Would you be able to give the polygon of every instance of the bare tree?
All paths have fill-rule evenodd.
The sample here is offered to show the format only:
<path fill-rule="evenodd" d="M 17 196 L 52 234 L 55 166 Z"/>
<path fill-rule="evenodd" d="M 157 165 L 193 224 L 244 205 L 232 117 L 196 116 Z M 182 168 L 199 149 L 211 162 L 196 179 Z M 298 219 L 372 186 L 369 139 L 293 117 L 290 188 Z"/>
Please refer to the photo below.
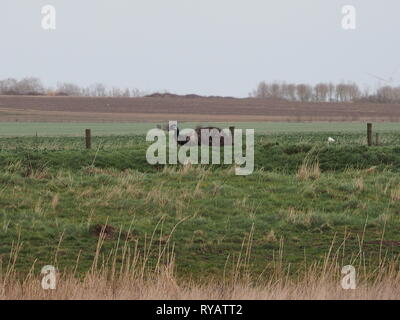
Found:
<path fill-rule="evenodd" d="M 296 101 L 297 100 L 296 91 L 296 85 L 294 84 L 288 84 L 287 87 L 288 95 L 288 99 L 292 101 Z"/>
<path fill-rule="evenodd" d="M 335 90 L 336 97 L 336 101 L 341 102 L 346 102 L 347 100 L 347 92 L 348 92 L 346 84 L 342 83 L 338 84 L 337 83 Z"/>
<path fill-rule="evenodd" d="M 333 102 L 335 101 L 336 93 L 336 86 L 332 83 L 330 82 L 328 85 L 328 96 L 329 102 Z"/>
<path fill-rule="evenodd" d="M 121 89 L 119 88 L 114 87 L 111 89 L 111 93 L 112 97 L 121 97 L 123 94 Z"/>
<path fill-rule="evenodd" d="M 25 78 L 21 79 L 23 80 L 18 81 L 15 87 L 16 94 L 21 95 L 39 95 L 44 94 L 45 90 L 40 79 L 32 77 L 29 77 Z"/>
<path fill-rule="evenodd" d="M 106 86 L 104 84 L 100 83 L 97 83 L 92 86 L 92 95 L 96 97 L 105 97 L 107 94 L 106 90 Z"/>
<path fill-rule="evenodd" d="M 254 90 L 252 96 L 256 98 L 261 98 L 261 99 L 270 97 L 270 93 L 269 86 L 265 81 L 261 81 L 263 82 L 260 82 L 256 90 Z"/>
<path fill-rule="evenodd" d="M 324 83 L 318 83 L 314 88 L 315 100 L 319 102 L 323 102 L 327 101 L 328 94 L 329 90 L 329 88 L 328 84 Z"/>
<path fill-rule="evenodd" d="M 131 95 L 129 88 L 126 88 L 123 93 L 123 97 L 130 97 Z"/>
<path fill-rule="evenodd" d="M 5 95 L 17 94 L 17 85 L 18 81 L 16 79 L 12 78 L 10 78 L 0 81 L 0 94 Z"/>
<path fill-rule="evenodd" d="M 279 83 L 275 82 L 270 85 L 270 96 L 273 98 L 282 98 L 282 96 L 281 85 Z"/>
<path fill-rule="evenodd" d="M 83 91 L 78 85 L 71 83 L 58 83 L 57 85 L 57 89 L 56 94 L 58 95 L 77 96 L 81 96 L 83 95 Z"/>
<path fill-rule="evenodd" d="M 131 89 L 131 97 L 136 97 L 134 98 L 141 97 L 142 97 L 146 94 L 142 92 L 138 89 L 136 88 L 132 88 L 134 89 Z"/>
<path fill-rule="evenodd" d="M 297 95 L 300 101 L 304 102 L 308 102 L 311 100 L 312 96 L 312 88 L 310 85 L 304 84 L 298 84 L 296 87 L 296 89 Z"/>
<path fill-rule="evenodd" d="M 348 95 L 348 97 L 349 101 L 353 101 L 358 100 L 361 96 L 361 91 L 356 83 L 351 83 L 347 85 Z"/>
<path fill-rule="evenodd" d="M 400 103 L 400 87 L 397 87 L 385 86 L 378 89 L 376 94 L 377 100 L 378 102 L 387 103 Z"/>

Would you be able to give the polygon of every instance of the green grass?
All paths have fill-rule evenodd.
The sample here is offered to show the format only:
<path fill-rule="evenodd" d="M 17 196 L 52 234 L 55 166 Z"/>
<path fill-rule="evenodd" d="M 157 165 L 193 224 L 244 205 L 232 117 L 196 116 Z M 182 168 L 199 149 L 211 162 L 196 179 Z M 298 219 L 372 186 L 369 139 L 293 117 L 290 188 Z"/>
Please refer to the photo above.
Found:
<path fill-rule="evenodd" d="M 106 241 L 104 254 L 116 243 L 120 227 L 124 235 L 132 224 L 134 238 L 143 246 L 161 221 L 163 234 L 168 236 L 176 224 L 185 219 L 175 230 L 172 240 L 175 246 L 176 261 L 179 274 L 198 276 L 215 273 L 222 273 L 228 256 L 232 258 L 239 255 L 243 240 L 254 226 L 254 241 L 252 251 L 252 268 L 259 273 L 272 260 L 280 245 L 279 239 L 284 239 L 286 260 L 296 271 L 296 264 L 306 258 L 310 261 L 321 259 L 327 252 L 335 236 L 343 238 L 345 231 L 349 234 L 345 255 L 348 262 L 359 251 L 358 242 L 366 225 L 364 253 L 368 262 L 378 260 L 380 247 L 371 241 L 380 241 L 385 229 L 384 239 L 399 240 L 398 230 L 400 215 L 400 202 L 392 200 L 392 195 L 399 190 L 400 177 L 384 171 L 371 174 L 357 171 L 349 171 L 341 173 L 326 173 L 316 180 L 303 181 L 292 175 L 258 171 L 248 177 L 235 177 L 230 171 L 222 170 L 212 173 L 199 167 L 179 172 L 172 169 L 157 173 L 146 174 L 135 171 L 126 171 L 99 169 L 84 169 L 73 172 L 66 170 L 33 172 L 28 177 L 17 165 L 1 171 L 0 180 L 2 185 L 1 194 L 0 235 L 2 245 L 0 251 L 3 262 L 7 261 L 13 243 L 18 239 L 22 244 L 16 270 L 27 271 L 35 261 L 38 266 L 54 263 L 54 258 L 60 239 L 62 239 L 57 258 L 59 268 L 74 268 L 78 254 L 80 258 L 79 272 L 88 270 L 93 259 L 97 242 L 97 235 L 93 233 L 93 227 L 98 224 L 108 224 L 116 229 L 115 239 Z M 383 251 L 390 256 L 400 253 L 400 247 L 385 247 Z M 159 243 L 161 226 L 158 226 L 154 246 L 156 253 Z"/>
<path fill-rule="evenodd" d="M 145 134 L 148 130 L 156 127 L 155 123 L 69 123 L 71 122 L 59 123 L 21 122 L 0 122 L 0 137 L 33 136 L 37 135 L 42 136 L 79 136 L 83 135 L 86 128 L 92 129 L 92 134 L 96 136 L 115 135 L 124 135 Z M 215 125 L 224 128 L 234 125 L 238 128 L 242 128 L 255 129 L 256 133 L 262 134 L 283 133 L 325 132 L 350 133 L 367 131 L 365 123 L 326 122 L 301 123 L 279 122 L 260 122 L 248 123 L 244 122 L 236 123 L 186 123 L 180 122 L 180 127 L 194 127 L 199 124 L 204 125 Z M 400 127 L 399 123 L 376 123 L 373 128 L 378 132 L 384 132 L 399 131 Z"/>
<path fill-rule="evenodd" d="M 288 134 L 260 135 L 256 137 L 255 160 L 255 169 L 260 170 L 275 171 L 294 174 L 306 158 L 310 158 L 314 161 L 318 161 L 322 170 L 327 171 L 342 171 L 349 168 L 358 169 L 366 169 L 372 166 L 377 166 L 381 168 L 389 168 L 396 173 L 400 167 L 400 148 L 396 143 L 400 137 L 399 133 L 383 133 L 380 146 L 369 147 L 365 146 L 361 134 L 348 134 L 334 135 L 338 139 L 338 143 L 330 144 L 326 142 L 329 135 L 324 133 L 319 134 L 311 133 L 309 134 Z M 52 138 L 48 137 L 6 138 L 0 138 L 0 166 L 4 167 L 11 163 L 20 162 L 25 168 L 34 169 L 40 169 L 48 167 L 52 169 L 67 169 L 78 170 L 87 166 L 93 165 L 99 168 L 112 168 L 120 170 L 133 169 L 142 172 L 156 172 L 160 170 L 160 166 L 152 166 L 146 162 L 146 151 L 150 143 L 145 143 L 145 136 L 133 136 L 95 137 L 93 141 L 93 150 L 85 150 L 83 138 L 71 137 L 64 137 Z M 215 165 L 212 169 L 227 167 L 222 165 Z"/>
<path fill-rule="evenodd" d="M 94 138 L 92 151 L 85 151 L 82 137 L 17 137 L 0 139 L 0 256 L 3 266 L 8 263 L 11 249 L 17 242 L 23 245 L 18 255 L 17 270 L 25 274 L 34 263 L 37 271 L 44 265 L 56 263 L 60 269 L 73 269 L 79 256 L 78 273 L 88 270 L 95 254 L 98 237 L 94 231 L 95 225 L 108 223 L 116 231 L 106 242 L 102 252 L 105 258 L 118 241 L 118 233 L 121 228 L 123 239 L 131 226 L 130 244 L 145 250 L 154 231 L 153 260 L 157 256 L 159 245 L 165 245 L 165 238 L 172 233 L 171 243 L 175 249 L 177 269 L 180 275 L 198 277 L 220 274 L 240 255 L 243 241 L 253 231 L 251 269 L 258 275 L 276 256 L 283 242 L 285 261 L 292 265 L 291 269 L 294 274 L 302 261 L 321 261 L 335 239 L 334 251 L 340 248 L 343 263 L 350 264 L 361 252 L 367 266 L 375 267 L 383 256 L 392 257 L 400 253 L 398 228 L 400 221 L 400 132 L 388 127 L 381 135 L 382 146 L 369 148 L 365 146 L 364 134 L 360 132 L 289 132 L 260 135 L 256 137 L 256 171 L 248 177 L 235 176 L 230 167 L 184 167 L 180 166 L 154 167 L 147 164 L 144 157 L 147 146 L 143 135 L 101 136 Z M 306 158 L 318 161 L 322 172 L 319 177 L 304 180 L 297 176 L 297 171 Z M 338 143 L 328 145 L 326 141 L 328 136 L 336 136 Z M 347 236 L 346 247 L 340 247 L 340 240 Z"/>

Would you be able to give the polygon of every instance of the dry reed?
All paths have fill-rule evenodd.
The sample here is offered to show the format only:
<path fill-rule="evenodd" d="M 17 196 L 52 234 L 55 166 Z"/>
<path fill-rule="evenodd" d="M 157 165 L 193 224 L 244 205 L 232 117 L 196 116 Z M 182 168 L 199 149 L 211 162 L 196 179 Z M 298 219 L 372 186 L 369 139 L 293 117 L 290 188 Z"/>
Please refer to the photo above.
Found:
<path fill-rule="evenodd" d="M 79 256 L 74 272 L 57 273 L 56 290 L 43 290 L 41 284 L 40 277 L 33 272 L 34 266 L 24 279 L 16 272 L 15 265 L 21 246 L 18 240 L 11 251 L 7 267 L 0 271 L 0 299 L 26 299 L 89 300 L 93 299 L 110 300 L 126 299 L 131 300 L 244 300 L 349 299 L 400 299 L 400 279 L 399 262 L 397 258 L 390 260 L 383 256 L 378 266 L 373 269 L 366 267 L 362 251 L 363 239 L 360 240 L 360 253 L 349 262 L 357 268 L 357 288 L 353 290 L 344 290 L 341 286 L 341 270 L 345 263 L 342 253 L 346 244 L 346 236 L 339 246 L 334 245 L 334 240 L 322 263 L 312 262 L 304 262 L 303 270 L 296 275 L 289 275 L 290 265 L 284 264 L 283 239 L 280 239 L 280 249 L 262 274 L 254 275 L 251 270 L 251 253 L 254 227 L 243 241 L 241 253 L 234 259 L 227 258 L 224 275 L 220 279 L 194 280 L 177 278 L 175 274 L 174 247 L 171 241 L 172 232 L 168 236 L 161 234 L 157 236 L 156 229 L 164 227 L 161 219 L 152 235 L 144 241 L 144 250 L 138 250 L 137 240 L 132 242 L 130 232 L 123 234 L 121 229 L 114 249 L 106 256 L 100 253 L 107 236 L 105 225 L 100 234 L 95 256 L 91 269 L 82 276 L 76 275 L 76 269 L 79 263 Z M 150 262 L 150 257 L 156 254 L 156 261 Z M 57 251 L 53 262 L 57 264 Z M 123 252 L 120 256 L 116 252 Z M 153 246 L 158 242 L 159 246 Z"/>

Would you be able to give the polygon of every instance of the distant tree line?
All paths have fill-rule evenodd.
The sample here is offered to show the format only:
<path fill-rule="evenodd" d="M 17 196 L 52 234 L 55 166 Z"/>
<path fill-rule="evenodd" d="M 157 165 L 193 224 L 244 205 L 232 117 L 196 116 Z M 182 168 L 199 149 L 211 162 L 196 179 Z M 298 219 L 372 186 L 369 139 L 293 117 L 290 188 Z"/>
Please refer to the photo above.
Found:
<path fill-rule="evenodd" d="M 250 97 L 262 99 L 273 98 L 291 101 L 310 102 L 365 102 L 388 103 L 400 103 L 400 86 L 395 87 L 387 85 L 379 88 L 373 92 L 367 89 L 362 91 L 357 84 L 352 82 L 335 84 L 333 83 L 319 83 L 313 86 L 308 84 L 297 84 L 282 82 L 278 82 L 268 83 L 262 80 L 251 94 L 250 92 Z M 20 80 L 11 78 L 0 80 L 0 95 L 37 95 L 60 96 L 101 97 L 142 97 L 147 94 L 136 88 L 128 88 L 108 87 L 100 82 L 87 87 L 82 87 L 76 84 L 67 82 L 59 82 L 55 88 L 49 88 L 44 86 L 40 79 L 33 77 L 27 77 Z"/>
<path fill-rule="evenodd" d="M 250 97 L 262 99 L 270 98 L 281 99 L 290 101 L 311 102 L 368 102 L 391 103 L 400 103 L 400 87 L 385 86 L 378 88 L 375 92 L 371 92 L 366 88 L 363 92 L 356 83 L 341 83 L 337 84 L 331 83 L 319 83 L 313 86 L 308 84 L 297 84 L 282 82 L 278 82 L 268 83 L 262 80 L 251 94 L 250 92 Z"/>
<path fill-rule="evenodd" d="M 38 95 L 61 96 L 111 97 L 141 97 L 146 94 L 135 88 L 125 88 L 123 89 L 115 87 L 109 88 L 101 83 L 96 83 L 88 87 L 82 87 L 73 83 L 63 82 L 59 82 L 56 88 L 48 88 L 44 86 L 40 79 L 33 77 L 27 77 L 19 80 L 11 78 L 0 80 L 0 95 Z"/>

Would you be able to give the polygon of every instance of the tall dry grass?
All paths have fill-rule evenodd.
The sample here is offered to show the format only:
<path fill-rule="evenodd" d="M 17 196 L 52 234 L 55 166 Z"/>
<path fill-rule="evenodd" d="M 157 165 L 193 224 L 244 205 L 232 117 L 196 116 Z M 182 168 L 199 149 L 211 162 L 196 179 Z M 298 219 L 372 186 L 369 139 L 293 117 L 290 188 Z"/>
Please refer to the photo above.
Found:
<path fill-rule="evenodd" d="M 233 286 L 227 286 L 222 283 L 215 282 L 203 283 L 184 282 L 180 283 L 167 271 L 152 279 L 143 280 L 139 278 L 125 277 L 119 278 L 112 281 L 102 274 L 88 275 L 82 280 L 66 275 L 62 276 L 58 281 L 56 290 L 42 290 L 39 279 L 31 279 L 22 282 L 16 281 L 9 281 L 0 285 L 0 299 L 26 299 L 89 300 L 93 299 L 110 300 L 231 300 L 283 300 L 288 299 L 292 300 L 349 299 L 360 299 L 364 300 L 377 299 L 400 299 L 400 284 L 398 275 L 393 274 L 371 284 L 360 284 L 356 290 L 343 290 L 338 281 L 333 281 L 322 276 L 309 276 L 298 282 L 293 282 L 284 279 L 274 282 L 270 281 L 264 284 L 255 284 L 244 281 L 240 281 Z"/>
<path fill-rule="evenodd" d="M 303 162 L 300 166 L 297 173 L 297 178 L 304 181 L 307 180 L 316 180 L 320 178 L 321 174 L 320 166 L 319 162 L 311 159 L 307 156 L 303 161 Z"/>
<path fill-rule="evenodd" d="M 0 270 L 0 300 L 8 299 L 17 300 L 24 299 L 33 300 L 51 299 L 64 300 L 89 300 L 94 299 L 111 300 L 275 300 L 360 299 L 364 300 L 377 299 L 400 299 L 400 281 L 399 258 L 388 260 L 383 252 L 378 265 L 374 268 L 366 267 L 362 247 L 363 240 L 360 238 L 360 251 L 349 262 L 357 269 L 357 288 L 353 290 L 344 290 L 341 286 L 341 269 L 345 265 L 343 252 L 346 245 L 346 236 L 339 246 L 334 246 L 335 239 L 322 262 L 304 262 L 297 274 L 290 274 L 290 264 L 286 264 L 284 260 L 283 239 L 280 239 L 280 248 L 272 262 L 267 265 L 264 272 L 256 275 L 251 272 L 251 256 L 253 229 L 243 241 L 241 253 L 234 259 L 227 259 L 224 275 L 220 278 L 208 278 L 203 280 L 181 279 L 175 275 L 174 248 L 170 241 L 172 235 L 156 237 L 155 232 L 146 240 L 143 251 L 138 250 L 137 243 L 131 248 L 130 233 L 123 235 L 120 229 L 116 246 L 107 256 L 100 253 L 107 236 L 107 226 L 104 226 L 100 234 L 95 257 L 91 268 L 85 275 L 77 275 L 76 270 L 57 274 L 56 290 L 43 290 L 41 284 L 41 277 L 33 272 L 34 268 L 22 279 L 16 270 L 15 265 L 21 246 L 18 241 L 13 248 L 6 268 Z M 150 263 L 150 258 L 155 252 L 157 258 L 155 262 Z M 151 249 L 155 241 L 160 243 L 155 249 Z M 54 258 L 55 266 L 57 263 L 57 251 Z M 76 267 L 80 264 L 78 256 Z M 162 228 L 162 220 L 158 227 Z M 122 256 L 116 253 L 122 251 Z M 121 258 L 121 263 L 116 262 Z"/>

